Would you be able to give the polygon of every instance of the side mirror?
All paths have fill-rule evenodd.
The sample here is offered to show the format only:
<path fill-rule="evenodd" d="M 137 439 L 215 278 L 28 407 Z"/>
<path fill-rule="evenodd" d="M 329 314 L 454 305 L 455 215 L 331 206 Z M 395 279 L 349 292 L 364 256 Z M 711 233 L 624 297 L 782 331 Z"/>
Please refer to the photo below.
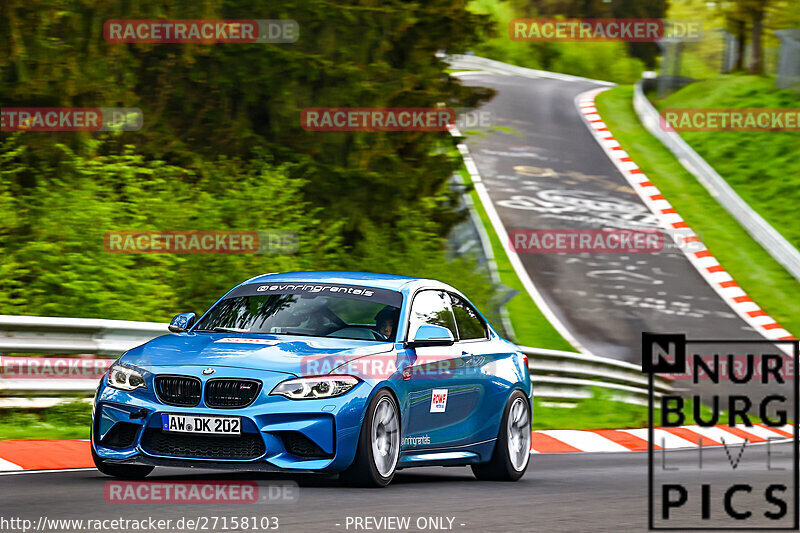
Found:
<path fill-rule="evenodd" d="M 170 323 L 168 328 L 171 332 L 175 332 L 175 333 L 187 331 L 194 323 L 196 320 L 196 313 L 182 313 L 175 316 Z"/>
<path fill-rule="evenodd" d="M 455 341 L 453 335 L 450 330 L 444 327 L 436 325 L 421 325 L 418 329 L 413 340 L 406 343 L 406 346 L 410 348 L 438 346 L 449 346 L 453 345 Z"/>

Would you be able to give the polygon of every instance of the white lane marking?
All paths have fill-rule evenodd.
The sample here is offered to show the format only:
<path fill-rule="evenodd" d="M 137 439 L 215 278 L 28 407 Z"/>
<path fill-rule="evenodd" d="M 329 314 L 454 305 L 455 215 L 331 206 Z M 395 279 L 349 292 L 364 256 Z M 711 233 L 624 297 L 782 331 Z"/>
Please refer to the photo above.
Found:
<path fill-rule="evenodd" d="M 538 433 L 545 434 L 584 452 L 627 452 L 631 450 L 602 436 L 591 431 L 569 430 L 545 430 Z"/>
<path fill-rule="evenodd" d="M 1 458 L 0 459 L 0 472 L 14 471 L 23 470 L 21 466 Z"/>
<path fill-rule="evenodd" d="M 459 143 L 458 147 L 473 182 L 474 188 L 502 246 L 519 279 L 532 299 L 545 317 L 564 339 L 580 352 L 586 355 L 592 355 L 587 349 L 582 346 L 549 306 L 536 287 L 524 266 L 518 254 L 510 245 L 510 239 L 504 225 L 495 208 L 467 146 Z M 453 129 L 450 133 L 458 137 L 457 130 Z M 472 165 L 467 165 L 467 161 L 471 161 Z"/>
<path fill-rule="evenodd" d="M 471 70 L 469 71 L 461 71 L 453 72 L 449 73 L 449 76 L 456 77 L 460 77 L 470 75 L 479 75 L 492 74 L 490 73 L 485 71 L 477 70 Z"/>

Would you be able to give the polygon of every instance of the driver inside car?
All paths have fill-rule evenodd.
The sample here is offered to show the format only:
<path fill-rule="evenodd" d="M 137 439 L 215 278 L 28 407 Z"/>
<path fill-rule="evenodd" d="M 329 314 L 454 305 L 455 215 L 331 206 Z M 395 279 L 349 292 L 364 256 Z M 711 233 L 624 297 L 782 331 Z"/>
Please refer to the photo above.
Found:
<path fill-rule="evenodd" d="M 398 320 L 398 310 L 390 306 L 387 306 L 378 313 L 375 317 L 377 331 L 383 335 L 388 340 L 393 340 Z"/>

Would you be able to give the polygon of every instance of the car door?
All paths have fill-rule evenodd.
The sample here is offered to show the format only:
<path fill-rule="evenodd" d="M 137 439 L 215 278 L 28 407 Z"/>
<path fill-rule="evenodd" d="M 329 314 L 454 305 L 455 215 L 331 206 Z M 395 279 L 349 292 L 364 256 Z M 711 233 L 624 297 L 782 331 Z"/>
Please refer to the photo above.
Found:
<path fill-rule="evenodd" d="M 459 354 L 459 363 L 458 374 L 461 382 L 469 385 L 469 393 L 472 410 L 462 424 L 464 431 L 469 433 L 472 443 L 496 437 L 497 408 L 499 397 L 507 388 L 506 384 L 498 383 L 496 370 L 500 361 L 506 354 L 498 353 L 497 343 L 491 340 L 488 326 L 482 317 L 466 299 L 455 293 L 449 293 L 458 332 L 458 340 L 454 346 Z"/>
<path fill-rule="evenodd" d="M 413 349 L 415 354 L 411 365 L 406 371 L 409 400 L 409 409 L 404 434 L 407 449 L 440 448 L 469 442 L 470 435 L 471 417 L 480 399 L 480 389 L 475 384 L 470 372 L 466 372 L 466 353 L 458 343 L 458 333 L 449 293 L 439 290 L 424 290 L 415 294 L 409 315 L 408 340 L 413 339 L 417 329 L 426 324 L 441 326 L 450 330 L 456 342 L 452 346 L 438 347 L 418 347 Z"/>

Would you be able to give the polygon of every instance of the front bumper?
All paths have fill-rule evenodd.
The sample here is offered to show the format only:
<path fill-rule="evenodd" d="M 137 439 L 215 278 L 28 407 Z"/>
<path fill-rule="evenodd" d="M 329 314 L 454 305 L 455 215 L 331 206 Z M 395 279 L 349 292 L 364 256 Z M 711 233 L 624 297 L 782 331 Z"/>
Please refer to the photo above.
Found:
<path fill-rule="evenodd" d="M 96 454 L 106 462 L 163 466 L 218 468 L 279 472 L 336 472 L 346 469 L 354 459 L 363 413 L 369 400 L 371 385 L 363 382 L 341 397 L 315 400 L 292 400 L 279 396 L 268 396 L 276 382 L 291 377 L 287 375 L 274 379 L 263 379 L 263 386 L 253 404 L 243 408 L 209 408 L 202 399 L 196 407 L 179 407 L 166 405 L 155 395 L 151 376 L 146 376 L 147 388 L 128 392 L 109 387 L 104 377 L 96 394 L 92 427 L 92 445 Z M 217 436 L 166 432 L 161 429 L 162 413 L 216 416 L 240 416 L 242 436 Z M 202 381 L 206 380 L 197 369 L 183 368 L 182 372 L 172 367 L 168 373 L 199 377 Z M 257 378 L 257 373 L 243 374 L 231 368 L 231 376 L 224 370 L 213 377 L 236 377 Z"/>

